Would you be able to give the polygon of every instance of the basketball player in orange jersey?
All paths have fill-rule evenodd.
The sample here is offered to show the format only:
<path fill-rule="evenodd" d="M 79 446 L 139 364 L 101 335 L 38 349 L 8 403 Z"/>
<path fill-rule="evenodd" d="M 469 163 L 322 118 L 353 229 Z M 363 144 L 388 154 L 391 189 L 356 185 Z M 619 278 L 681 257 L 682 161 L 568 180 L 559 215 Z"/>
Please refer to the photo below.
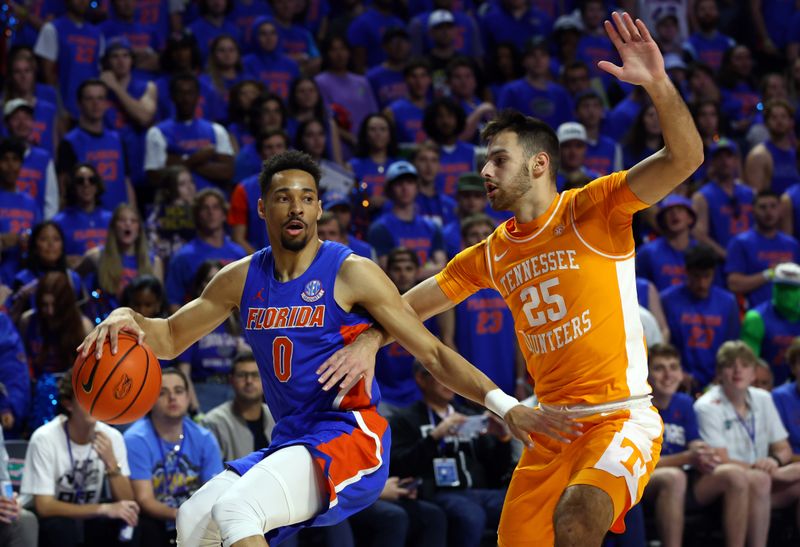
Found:
<path fill-rule="evenodd" d="M 646 351 L 638 309 L 635 281 L 632 215 L 665 197 L 703 162 L 702 142 L 684 102 L 666 75 L 662 55 L 643 22 L 615 13 L 604 25 L 623 62 L 622 68 L 604 60 L 598 66 L 623 81 L 643 86 L 657 108 L 666 146 L 629 170 L 593 180 L 584 187 L 558 194 L 555 185 L 559 154 L 558 140 L 551 127 L 538 120 L 508 110 L 487 125 L 482 135 L 488 142 L 488 160 L 482 171 L 492 207 L 515 213 L 486 240 L 458 254 L 443 271 L 406 293 L 404 297 L 423 320 L 450 308 L 483 287 L 500 291 L 514 316 L 518 339 L 535 384 L 539 415 L 570 417 L 583 424 L 582 434 L 569 443 L 555 441 L 552 428 L 543 422 L 532 438 L 535 447 L 524 452 L 511 480 L 498 532 L 501 547 L 556 546 L 599 546 L 608 530 L 622 531 L 626 512 L 638 501 L 660 454 L 662 423 L 650 400 Z M 372 329 L 320 367 L 320 382 L 328 389 L 340 381 L 346 385 L 369 371 L 359 364 L 385 340 L 380 332 Z"/>

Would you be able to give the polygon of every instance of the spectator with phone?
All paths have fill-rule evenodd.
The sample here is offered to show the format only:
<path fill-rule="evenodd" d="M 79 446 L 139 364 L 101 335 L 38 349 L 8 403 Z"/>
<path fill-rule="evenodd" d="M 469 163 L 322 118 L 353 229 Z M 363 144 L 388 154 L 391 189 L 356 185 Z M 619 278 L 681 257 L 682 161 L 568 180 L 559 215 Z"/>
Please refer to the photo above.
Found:
<path fill-rule="evenodd" d="M 420 477 L 422 481 L 418 493 L 419 498 L 435 502 L 444 510 L 448 521 L 448 545 L 455 547 L 478 547 L 485 530 L 497 528 L 507 486 L 513 466 L 510 443 L 511 435 L 493 415 L 475 415 L 470 409 L 454 401 L 454 392 L 436 380 L 416 360 L 413 366 L 415 380 L 422 394 L 422 399 L 398 411 L 390 420 L 392 431 L 391 470 L 402 477 Z"/>

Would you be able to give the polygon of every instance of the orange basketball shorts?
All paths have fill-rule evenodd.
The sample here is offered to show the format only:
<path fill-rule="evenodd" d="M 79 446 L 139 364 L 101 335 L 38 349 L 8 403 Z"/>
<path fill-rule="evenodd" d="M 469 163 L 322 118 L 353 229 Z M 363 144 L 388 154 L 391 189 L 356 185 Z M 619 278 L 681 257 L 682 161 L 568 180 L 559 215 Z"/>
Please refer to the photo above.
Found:
<path fill-rule="evenodd" d="M 591 485 L 607 492 L 613 502 L 614 517 L 611 528 L 615 533 L 624 531 L 624 517 L 628 510 L 638 502 L 660 455 L 663 427 L 660 416 L 654 407 L 617 411 L 607 416 L 595 415 L 579 419 L 584 425 L 583 434 L 571 443 L 559 443 L 543 435 L 533 435 L 534 448 L 524 452 L 514 472 L 505 500 L 498 532 L 499 547 L 546 547 L 554 544 L 553 518 L 556 505 L 567 486 L 582 484 Z"/>

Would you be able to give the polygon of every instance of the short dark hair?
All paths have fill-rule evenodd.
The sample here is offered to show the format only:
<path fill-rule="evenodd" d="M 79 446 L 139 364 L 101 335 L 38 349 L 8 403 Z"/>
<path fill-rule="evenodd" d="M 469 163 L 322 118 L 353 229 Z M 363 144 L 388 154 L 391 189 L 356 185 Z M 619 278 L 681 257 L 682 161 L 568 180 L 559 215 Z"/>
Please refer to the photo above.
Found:
<path fill-rule="evenodd" d="M 540 152 L 548 154 L 550 161 L 550 174 L 555 179 L 560 163 L 560 149 L 558 139 L 554 130 L 545 122 L 539 119 L 524 115 L 514 109 L 505 109 L 493 120 L 488 123 L 481 133 L 481 138 L 488 142 L 504 131 L 510 131 L 516 134 L 520 145 L 526 155 L 530 157 Z"/>
<path fill-rule="evenodd" d="M 470 215 L 461 220 L 460 227 L 460 233 L 463 239 L 467 232 L 474 226 L 483 224 L 489 226 L 490 226 L 493 231 L 497 226 L 495 220 L 485 213 L 475 213 L 477 214 Z"/>
<path fill-rule="evenodd" d="M 409 76 L 412 72 L 418 68 L 424 68 L 430 75 L 431 71 L 431 66 L 428 60 L 424 58 L 418 57 L 417 58 L 411 59 L 406 65 L 403 70 L 403 77 L 405 78 Z"/>
<path fill-rule="evenodd" d="M 188 71 L 184 71 L 179 73 L 172 77 L 169 83 L 169 92 L 170 98 L 174 100 L 177 90 L 178 85 L 183 82 L 191 82 L 199 92 L 199 80 L 195 75 Z"/>
<path fill-rule="evenodd" d="M 248 362 L 255 362 L 256 359 L 252 350 L 248 349 L 242 349 L 237 352 L 233 359 L 231 366 L 230 374 L 234 376 L 238 364 Z"/>
<path fill-rule="evenodd" d="M 419 267 L 419 259 L 416 253 L 410 249 L 403 247 L 396 247 L 390 251 L 387 257 L 387 263 L 386 268 L 387 270 L 392 267 L 395 263 L 409 261 L 413 263 L 417 267 Z"/>
<path fill-rule="evenodd" d="M 766 198 L 774 198 L 780 201 L 781 195 L 771 189 L 767 188 L 759 191 L 756 195 L 754 199 L 754 205 L 759 199 Z"/>
<path fill-rule="evenodd" d="M 275 136 L 279 136 L 283 139 L 287 150 L 291 147 L 290 137 L 283 129 L 273 128 L 258 133 L 255 138 L 256 150 L 260 152 L 260 151 L 263 146 L 265 141 Z"/>
<path fill-rule="evenodd" d="M 198 224 L 197 220 L 200 208 L 207 197 L 212 196 L 216 198 L 220 202 L 225 213 L 227 215 L 229 205 L 223 192 L 215 187 L 208 187 L 201 190 L 194 197 L 192 205 L 192 217 L 196 225 Z"/>
<path fill-rule="evenodd" d="M 23 141 L 14 137 L 9 137 L 0 139 L 0 158 L 8 153 L 12 153 L 18 157 L 21 162 L 24 158 L 26 147 Z"/>
<path fill-rule="evenodd" d="M 79 103 L 82 99 L 84 90 L 88 87 L 94 86 L 98 86 L 103 88 L 107 93 L 108 87 L 104 82 L 99 79 L 95 78 L 91 78 L 89 79 L 83 80 L 77 88 L 76 97 Z"/>
<path fill-rule="evenodd" d="M 444 137 L 439 130 L 437 126 L 436 121 L 440 109 L 448 110 L 456 119 L 455 135 L 460 135 L 463 131 L 466 124 L 466 115 L 463 107 L 450 97 L 441 97 L 433 100 L 425 109 L 423 116 L 423 128 L 426 134 L 432 138 L 435 142 L 441 142 Z"/>
<path fill-rule="evenodd" d="M 317 191 L 319 190 L 319 182 L 321 177 L 321 173 L 319 167 L 312 157 L 306 153 L 294 150 L 290 150 L 276 155 L 263 163 L 262 171 L 259 177 L 262 196 L 266 194 L 269 187 L 275 174 L 284 171 L 294 169 L 303 171 L 311 175 L 314 180 Z"/>
<path fill-rule="evenodd" d="M 687 271 L 710 270 L 715 269 L 719 262 L 719 258 L 714 249 L 706 244 L 701 243 L 697 243 L 686 250 L 684 258 L 685 260 L 685 267 Z"/>
<path fill-rule="evenodd" d="M 123 290 L 121 300 L 121 306 L 130 307 L 132 303 L 134 294 L 144 291 L 148 291 L 153 293 L 161 303 L 161 309 L 163 310 L 165 302 L 164 286 L 158 278 L 149 274 L 146 274 L 135 277 Z"/>
<path fill-rule="evenodd" d="M 651 366 L 655 358 L 674 358 L 680 360 L 680 352 L 672 345 L 668 343 L 657 343 L 648 348 L 648 362 Z"/>
<path fill-rule="evenodd" d="M 162 377 L 166 375 L 171 374 L 175 375 L 181 378 L 187 390 L 189 386 L 189 382 L 187 377 L 185 373 L 179 369 L 175 367 L 167 367 L 162 369 Z"/>

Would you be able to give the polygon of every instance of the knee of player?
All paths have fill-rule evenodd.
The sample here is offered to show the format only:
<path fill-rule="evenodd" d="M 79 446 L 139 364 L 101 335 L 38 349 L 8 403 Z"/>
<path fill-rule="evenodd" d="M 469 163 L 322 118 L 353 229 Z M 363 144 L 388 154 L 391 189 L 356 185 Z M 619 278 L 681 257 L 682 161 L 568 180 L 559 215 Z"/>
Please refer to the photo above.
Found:
<path fill-rule="evenodd" d="M 664 476 L 663 487 L 672 494 L 678 496 L 682 496 L 685 494 L 687 486 L 687 476 L 685 471 L 678 467 L 667 467 L 662 470 Z"/>
<path fill-rule="evenodd" d="M 722 482 L 726 490 L 734 492 L 746 492 L 748 488 L 748 477 L 745 469 L 739 466 L 732 464 L 722 464 L 714 470 L 713 475 L 716 479 Z"/>
<path fill-rule="evenodd" d="M 554 515 L 554 526 L 556 537 L 561 538 L 573 537 L 577 539 L 590 535 L 596 531 L 601 531 L 603 535 L 612 524 L 613 514 L 613 503 L 609 495 L 604 491 L 596 487 L 587 485 L 574 485 L 567 488 L 558 503 Z"/>
<path fill-rule="evenodd" d="M 771 491 L 772 480 L 769 474 L 763 471 L 755 469 L 748 469 L 746 472 L 747 480 L 751 494 L 760 497 L 768 497 Z"/>
<path fill-rule="evenodd" d="M 245 522 L 254 525 L 263 530 L 268 530 L 268 523 L 264 522 L 265 518 L 263 513 L 254 509 L 248 500 L 244 499 L 239 496 L 223 495 L 213 505 L 211 511 L 212 518 L 217 524 L 223 532 L 239 522 Z"/>

